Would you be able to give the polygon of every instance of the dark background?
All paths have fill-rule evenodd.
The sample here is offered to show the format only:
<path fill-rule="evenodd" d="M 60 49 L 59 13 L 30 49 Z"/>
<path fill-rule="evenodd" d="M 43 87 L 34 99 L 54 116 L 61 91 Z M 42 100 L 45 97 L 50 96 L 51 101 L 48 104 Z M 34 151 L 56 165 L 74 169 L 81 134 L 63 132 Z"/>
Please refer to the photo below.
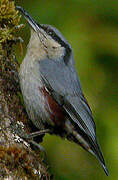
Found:
<path fill-rule="evenodd" d="M 110 173 L 110 177 L 106 177 L 97 160 L 90 154 L 84 151 L 82 148 L 75 144 L 59 138 L 55 136 L 46 135 L 42 144 L 46 150 L 51 172 L 55 175 L 55 180 L 107 180 L 105 179 L 114 180 L 118 180 L 118 1 L 114 0 L 34 0 L 36 1 L 28 0 L 19 0 L 15 3 L 25 8 L 39 23 L 46 24 L 50 24 L 58 28 L 66 38 L 72 46 L 74 52 L 74 56 L 76 64 L 76 69 L 79 74 L 84 93 L 92 109 L 97 128 L 97 135 Z M 27 45 L 30 35 L 29 27 L 22 17 L 22 23 L 26 24 L 25 28 L 23 28 L 20 35 L 24 40 L 23 46 L 24 48 L 24 55 L 21 56 L 21 53 L 18 47 L 16 51 L 17 55 L 17 59 L 22 60 L 25 54 Z"/>

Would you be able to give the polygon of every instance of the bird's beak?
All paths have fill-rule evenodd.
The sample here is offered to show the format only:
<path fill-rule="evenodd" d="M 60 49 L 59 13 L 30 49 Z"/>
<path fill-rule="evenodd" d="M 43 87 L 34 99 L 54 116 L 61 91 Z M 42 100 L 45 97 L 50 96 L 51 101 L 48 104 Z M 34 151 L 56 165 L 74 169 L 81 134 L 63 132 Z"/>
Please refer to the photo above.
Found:
<path fill-rule="evenodd" d="M 39 33 L 40 32 L 46 39 L 45 33 L 44 35 L 44 30 L 43 30 L 41 25 L 40 24 L 36 24 L 38 23 L 26 12 L 28 11 L 25 11 L 22 7 L 18 6 L 16 6 L 16 10 L 19 10 L 23 15 L 29 24 L 35 32 Z"/>
<path fill-rule="evenodd" d="M 33 30 L 37 32 L 37 30 L 38 30 L 40 25 L 37 25 L 37 24 L 33 18 L 21 7 L 20 6 L 16 6 L 16 10 L 19 10 L 23 15 L 29 24 L 31 26 Z"/>

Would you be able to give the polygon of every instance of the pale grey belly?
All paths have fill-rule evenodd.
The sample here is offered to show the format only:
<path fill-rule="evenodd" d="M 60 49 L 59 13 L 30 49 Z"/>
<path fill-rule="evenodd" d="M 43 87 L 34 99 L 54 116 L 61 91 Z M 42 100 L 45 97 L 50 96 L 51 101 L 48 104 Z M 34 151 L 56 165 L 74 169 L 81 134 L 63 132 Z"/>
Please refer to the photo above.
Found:
<path fill-rule="evenodd" d="M 49 115 L 45 108 L 45 101 L 46 101 L 41 91 L 42 86 L 43 88 L 42 80 L 41 82 L 39 75 L 38 78 L 33 74 L 26 74 L 26 76 L 20 76 L 20 84 L 26 109 L 27 112 L 30 119 L 33 123 L 38 129 L 42 129 L 45 122 L 46 121 L 48 121 L 49 117 Z"/>

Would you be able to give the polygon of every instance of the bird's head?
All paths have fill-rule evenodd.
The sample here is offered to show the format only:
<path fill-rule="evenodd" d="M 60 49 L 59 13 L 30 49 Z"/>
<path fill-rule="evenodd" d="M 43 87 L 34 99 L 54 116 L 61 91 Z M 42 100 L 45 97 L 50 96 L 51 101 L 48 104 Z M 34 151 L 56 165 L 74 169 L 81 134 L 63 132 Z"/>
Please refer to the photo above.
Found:
<path fill-rule="evenodd" d="M 47 54 L 45 54 L 48 58 L 53 59 L 57 59 L 64 58 L 64 59 L 66 63 L 66 59 L 70 56 L 71 52 L 71 46 L 69 44 L 62 35 L 57 29 L 49 25 L 38 24 L 22 7 L 18 6 L 15 8 L 20 11 L 22 13 L 29 24 L 31 28 L 31 37 L 29 45 L 30 48 L 33 48 L 34 52 L 40 53 L 41 49 L 42 50 Z"/>

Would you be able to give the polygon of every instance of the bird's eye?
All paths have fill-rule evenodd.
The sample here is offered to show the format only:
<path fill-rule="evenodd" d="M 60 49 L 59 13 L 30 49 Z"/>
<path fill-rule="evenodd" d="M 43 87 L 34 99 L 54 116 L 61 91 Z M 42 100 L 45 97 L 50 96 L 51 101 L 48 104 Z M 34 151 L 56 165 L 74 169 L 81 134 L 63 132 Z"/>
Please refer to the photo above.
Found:
<path fill-rule="evenodd" d="M 54 46 L 51 48 L 55 49 L 58 48 Z"/>
<path fill-rule="evenodd" d="M 53 35 L 53 32 L 51 31 L 48 32 L 49 35 Z"/>

